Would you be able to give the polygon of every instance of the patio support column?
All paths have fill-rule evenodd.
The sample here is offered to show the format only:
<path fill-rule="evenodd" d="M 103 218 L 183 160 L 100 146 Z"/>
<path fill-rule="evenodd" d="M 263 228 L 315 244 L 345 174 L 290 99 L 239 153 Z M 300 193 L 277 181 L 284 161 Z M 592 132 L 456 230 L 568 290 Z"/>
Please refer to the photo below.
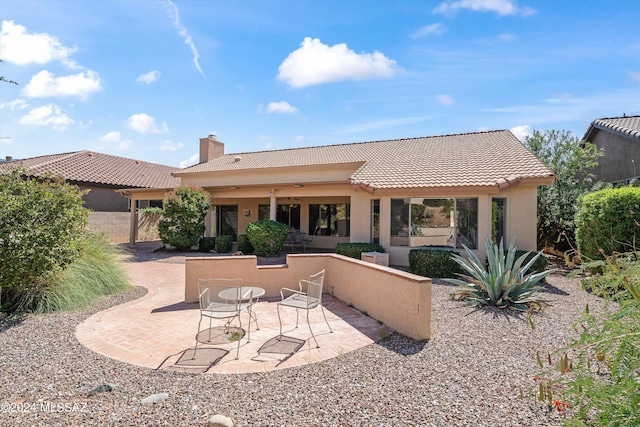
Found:
<path fill-rule="evenodd" d="M 129 246 L 135 246 L 137 230 L 138 228 L 138 218 L 136 206 L 138 201 L 132 196 L 130 200 L 130 227 Z"/>
<path fill-rule="evenodd" d="M 275 221 L 277 217 L 277 203 L 275 193 L 272 189 L 269 193 L 270 197 L 270 220 L 271 220 Z"/>

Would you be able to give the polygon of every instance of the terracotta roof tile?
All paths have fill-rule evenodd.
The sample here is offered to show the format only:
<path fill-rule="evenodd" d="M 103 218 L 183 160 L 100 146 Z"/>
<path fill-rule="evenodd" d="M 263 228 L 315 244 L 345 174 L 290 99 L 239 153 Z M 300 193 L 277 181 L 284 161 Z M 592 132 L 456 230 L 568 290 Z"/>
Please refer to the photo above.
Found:
<path fill-rule="evenodd" d="M 612 131 L 619 134 L 636 140 L 640 140 L 640 116 L 626 116 L 622 117 L 605 118 L 594 120 L 591 126 L 604 130 Z"/>
<path fill-rule="evenodd" d="M 303 166 L 340 164 L 345 163 L 363 163 L 351 177 L 353 184 L 367 183 L 377 188 L 445 187 L 454 186 L 494 186 L 502 179 L 513 176 L 521 178 L 542 178 L 552 176 L 552 172 L 508 130 L 462 134 L 334 145 L 282 150 L 230 154 L 184 169 L 174 175 L 178 176 L 201 173 Z M 238 155 L 242 160 L 236 161 Z"/>
<path fill-rule="evenodd" d="M 62 176 L 68 181 L 106 185 L 121 188 L 172 188 L 179 185 L 179 179 L 172 176 L 170 173 L 181 170 L 177 168 L 121 157 L 88 151 L 75 152 L 43 156 L 0 163 L 0 173 L 5 173 L 10 169 L 17 166 L 23 167 L 30 175 L 41 176 L 47 173 Z"/>

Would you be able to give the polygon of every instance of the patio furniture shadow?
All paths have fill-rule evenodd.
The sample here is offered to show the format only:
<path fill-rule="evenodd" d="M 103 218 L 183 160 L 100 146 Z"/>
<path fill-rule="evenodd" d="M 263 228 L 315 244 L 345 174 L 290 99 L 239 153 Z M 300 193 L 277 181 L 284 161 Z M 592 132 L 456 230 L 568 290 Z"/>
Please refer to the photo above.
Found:
<path fill-rule="evenodd" d="M 186 303 L 183 301 L 162 307 L 154 308 L 150 313 L 168 312 L 188 310 L 198 310 L 199 308 L 198 303 Z"/>
<path fill-rule="evenodd" d="M 302 348 L 307 340 L 291 337 L 284 335 L 278 335 L 266 341 L 257 351 L 258 355 L 251 358 L 252 361 L 262 362 L 259 357 L 266 357 L 270 359 L 275 359 L 280 361 L 276 364 L 276 368 L 286 361 Z M 267 354 L 281 354 L 286 356 L 281 359 L 274 356 L 264 356 L 265 352 Z"/>

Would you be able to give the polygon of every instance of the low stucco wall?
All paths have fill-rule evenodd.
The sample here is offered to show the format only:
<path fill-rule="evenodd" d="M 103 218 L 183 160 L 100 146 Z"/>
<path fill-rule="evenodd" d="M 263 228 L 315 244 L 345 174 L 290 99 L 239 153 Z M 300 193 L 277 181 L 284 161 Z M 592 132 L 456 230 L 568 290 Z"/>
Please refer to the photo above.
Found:
<path fill-rule="evenodd" d="M 197 282 L 199 278 L 242 278 L 245 285 L 265 288 L 265 297 L 280 297 L 280 288 L 285 287 L 297 289 L 299 280 L 325 268 L 324 290 L 397 331 L 414 339 L 419 340 L 430 338 L 431 303 L 431 279 L 383 266 L 366 262 L 335 254 L 293 254 L 287 256 L 287 265 L 269 266 L 258 266 L 256 256 L 242 256 L 187 258 L 185 262 L 185 302 L 197 302 Z"/>
<path fill-rule="evenodd" d="M 91 231 L 104 234 L 111 243 L 123 243 L 129 241 L 130 214 L 127 212 L 108 212 L 92 211 L 89 216 L 87 229 Z"/>

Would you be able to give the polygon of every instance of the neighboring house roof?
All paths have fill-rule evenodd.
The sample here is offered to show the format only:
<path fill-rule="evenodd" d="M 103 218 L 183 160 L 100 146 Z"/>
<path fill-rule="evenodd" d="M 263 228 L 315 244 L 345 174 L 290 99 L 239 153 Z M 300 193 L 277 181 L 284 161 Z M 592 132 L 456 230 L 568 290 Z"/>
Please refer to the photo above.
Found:
<path fill-rule="evenodd" d="M 506 181 L 510 182 L 515 178 L 523 179 L 531 178 L 552 180 L 555 175 L 508 130 L 357 143 L 269 151 L 229 154 L 182 170 L 173 174 L 177 176 L 215 172 L 236 171 L 305 166 L 334 165 L 349 163 L 362 163 L 351 177 L 351 184 L 362 184 L 374 188 L 394 188 L 492 186 L 500 185 Z"/>
<path fill-rule="evenodd" d="M 584 136 L 582 139 L 588 141 L 594 129 L 598 129 L 613 133 L 632 140 L 640 141 L 640 116 L 622 116 L 624 117 L 603 118 L 594 120 L 591 124 Z"/>
<path fill-rule="evenodd" d="M 171 188 L 179 186 L 179 179 L 172 176 L 171 173 L 180 170 L 177 168 L 84 150 L 82 151 L 42 156 L 19 160 L 14 160 L 0 163 L 0 174 L 4 174 L 16 167 L 21 167 L 25 169 L 27 174 L 33 176 L 42 176 L 49 173 L 55 176 L 62 176 L 68 181 L 79 183 L 96 184 L 124 188 Z"/>

